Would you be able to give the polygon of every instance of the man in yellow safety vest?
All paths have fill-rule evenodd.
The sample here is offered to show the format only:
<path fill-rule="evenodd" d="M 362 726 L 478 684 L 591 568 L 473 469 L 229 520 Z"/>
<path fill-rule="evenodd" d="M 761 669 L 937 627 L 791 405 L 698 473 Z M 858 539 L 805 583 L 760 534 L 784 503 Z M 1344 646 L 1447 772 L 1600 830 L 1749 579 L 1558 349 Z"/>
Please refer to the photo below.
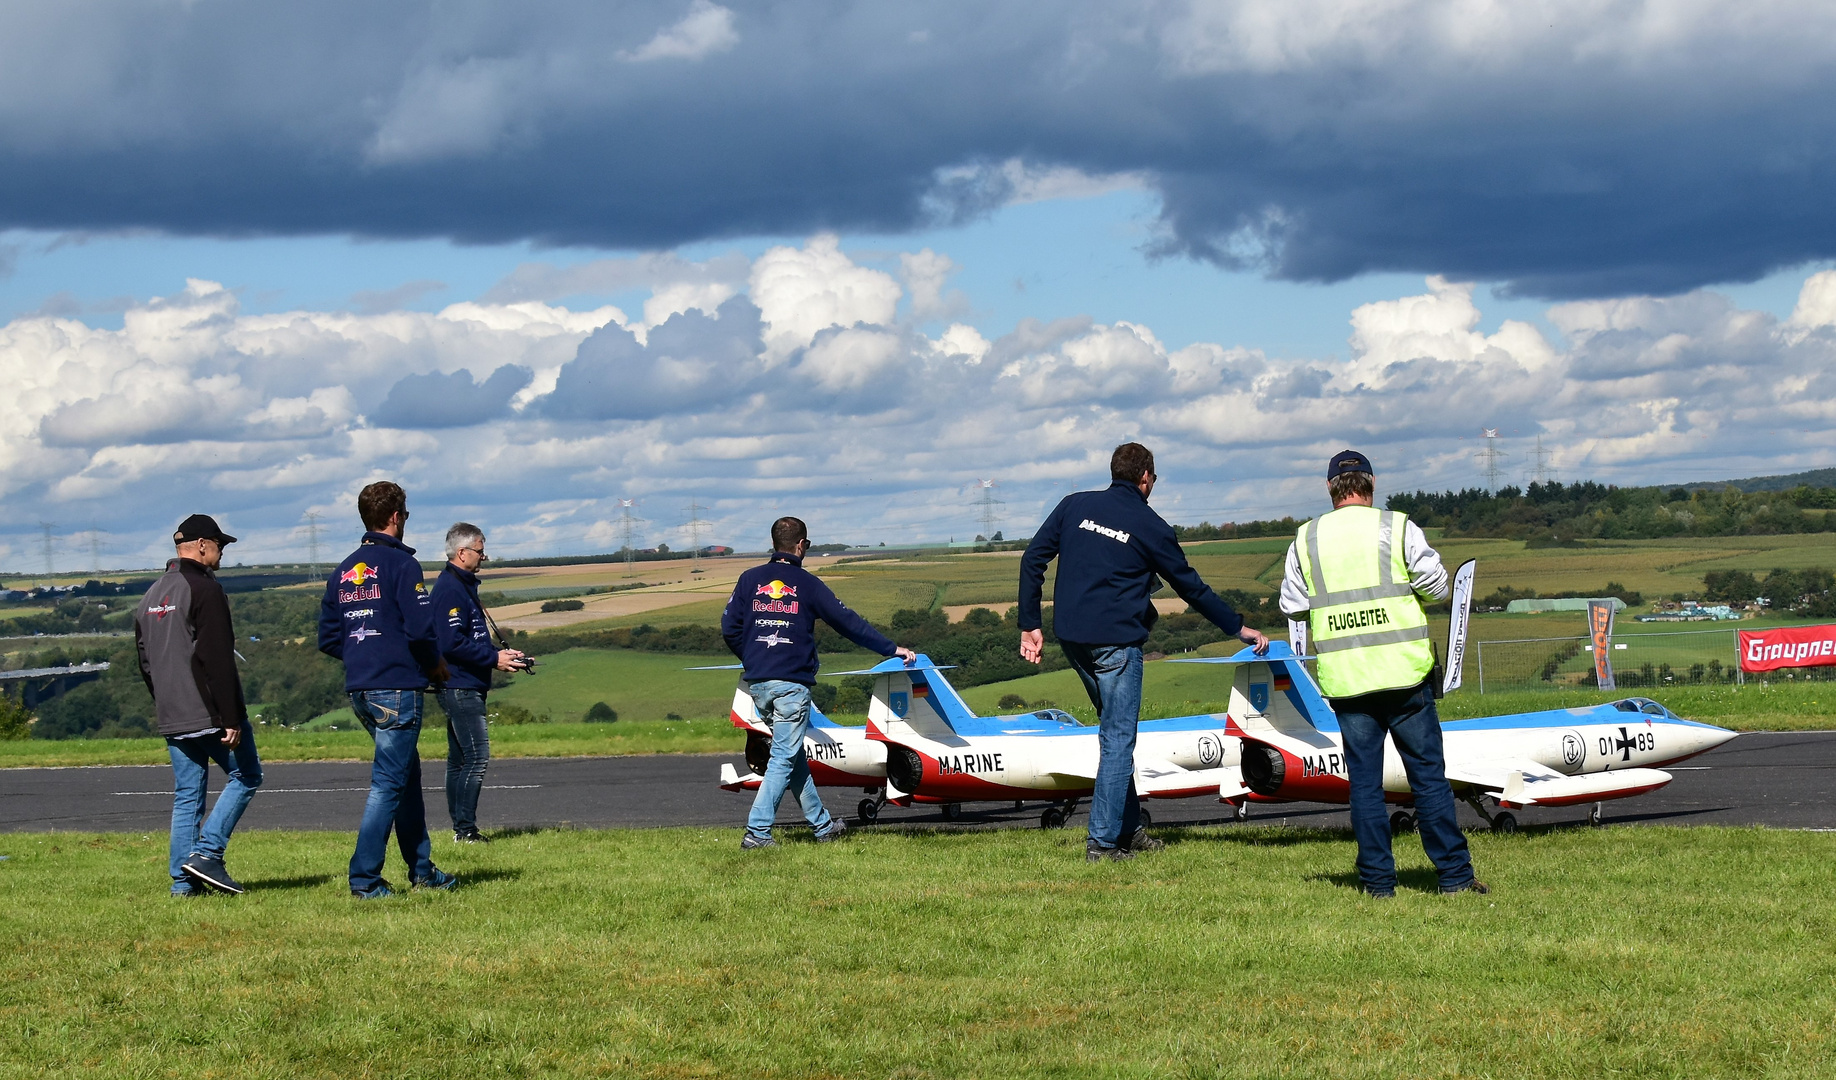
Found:
<path fill-rule="evenodd" d="M 1394 896 L 1396 877 L 1383 783 L 1386 734 L 1394 744 L 1409 781 L 1424 849 L 1437 869 L 1441 893 L 1489 892 L 1474 876 L 1468 847 L 1456 820 L 1431 676 L 1436 661 L 1421 598 L 1446 599 L 1450 589 L 1447 571 L 1419 527 L 1400 512 L 1374 509 L 1374 473 L 1365 455 L 1347 450 L 1332 457 L 1326 477 L 1334 510 L 1302 526 L 1289 550 L 1279 604 L 1291 618 L 1308 620 L 1318 680 L 1338 719 L 1347 762 L 1351 819 L 1358 846 L 1357 868 L 1362 889 L 1375 897 Z"/>

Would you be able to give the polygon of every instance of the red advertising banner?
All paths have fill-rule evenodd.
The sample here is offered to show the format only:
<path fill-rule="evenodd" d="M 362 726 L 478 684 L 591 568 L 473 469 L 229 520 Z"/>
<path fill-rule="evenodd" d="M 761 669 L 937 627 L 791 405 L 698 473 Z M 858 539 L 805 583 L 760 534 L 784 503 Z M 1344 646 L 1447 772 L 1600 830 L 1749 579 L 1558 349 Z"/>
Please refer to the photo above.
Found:
<path fill-rule="evenodd" d="M 1825 625 L 1782 628 L 1759 631 L 1738 631 L 1740 666 L 1745 672 L 1758 672 L 1787 668 L 1821 666 L 1836 664 L 1836 625 Z"/>

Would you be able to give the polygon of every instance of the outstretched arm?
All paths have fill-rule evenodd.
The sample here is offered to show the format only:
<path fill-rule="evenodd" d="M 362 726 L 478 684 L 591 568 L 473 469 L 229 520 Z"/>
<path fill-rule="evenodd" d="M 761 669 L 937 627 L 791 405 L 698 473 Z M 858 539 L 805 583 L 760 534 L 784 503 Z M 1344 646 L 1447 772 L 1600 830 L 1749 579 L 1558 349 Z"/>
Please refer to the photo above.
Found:
<path fill-rule="evenodd" d="M 1266 652 L 1269 640 L 1259 631 L 1245 626 L 1241 616 L 1209 587 L 1189 564 L 1171 528 L 1167 527 L 1164 532 L 1157 528 L 1149 535 L 1145 529 L 1141 537 L 1157 573 L 1172 586 L 1175 592 L 1193 608 L 1225 632 L 1252 646 L 1259 653 Z"/>

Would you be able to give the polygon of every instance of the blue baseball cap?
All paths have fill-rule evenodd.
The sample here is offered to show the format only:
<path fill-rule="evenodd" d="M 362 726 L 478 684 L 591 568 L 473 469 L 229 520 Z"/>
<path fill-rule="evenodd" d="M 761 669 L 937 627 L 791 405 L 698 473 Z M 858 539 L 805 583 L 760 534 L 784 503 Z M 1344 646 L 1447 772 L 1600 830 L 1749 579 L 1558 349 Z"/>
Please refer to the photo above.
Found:
<path fill-rule="evenodd" d="M 1362 473 L 1374 475 L 1374 471 L 1366 456 L 1351 450 L 1344 450 L 1333 456 L 1329 464 L 1327 475 L 1329 481 L 1345 473 Z"/>

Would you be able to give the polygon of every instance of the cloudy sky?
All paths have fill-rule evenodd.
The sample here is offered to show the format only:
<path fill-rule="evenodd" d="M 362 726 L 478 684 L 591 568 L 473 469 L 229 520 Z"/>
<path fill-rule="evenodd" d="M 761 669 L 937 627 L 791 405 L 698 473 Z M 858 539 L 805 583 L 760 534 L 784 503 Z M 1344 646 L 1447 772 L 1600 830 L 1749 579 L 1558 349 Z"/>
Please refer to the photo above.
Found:
<path fill-rule="evenodd" d="M 372 478 L 400 479 L 416 512 L 409 540 L 431 547 L 451 519 L 477 520 L 502 556 L 616 548 L 618 499 L 636 499 L 641 543 L 681 545 L 695 503 L 710 541 L 757 549 L 776 513 L 802 514 L 822 540 L 910 542 L 974 535 L 980 479 L 996 479 L 1004 530 L 1024 535 L 1063 492 L 1102 483 L 1111 446 L 1138 437 L 1160 453 L 1162 512 L 1187 523 L 1317 512 L 1324 458 L 1348 444 L 1372 455 L 1385 488 L 1477 485 L 1476 436 L 1500 428 L 1510 481 L 1529 475 L 1539 435 L 1556 476 L 1639 484 L 1830 467 L 1836 325 L 1835 111 L 1836 9 L 1812 2 L 1287 0 L 1025 4 L 774 2 L 284 4 L 103 0 L 0 9 L 0 570 L 37 571 L 49 521 L 57 566 L 118 565 L 152 565 L 177 519 L 205 509 L 245 539 L 246 562 L 303 557 L 306 514 L 320 514 L 328 552 L 355 537 L 354 493 Z"/>

